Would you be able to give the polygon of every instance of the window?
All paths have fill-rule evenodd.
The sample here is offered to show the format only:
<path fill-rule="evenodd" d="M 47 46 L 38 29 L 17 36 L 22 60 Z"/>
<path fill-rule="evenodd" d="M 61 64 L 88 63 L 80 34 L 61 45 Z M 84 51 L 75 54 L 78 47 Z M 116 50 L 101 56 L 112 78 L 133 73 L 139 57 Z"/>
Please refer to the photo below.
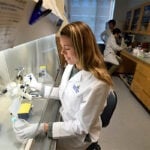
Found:
<path fill-rule="evenodd" d="M 113 14 L 115 2 L 115 0 L 70 0 L 68 1 L 69 9 L 69 22 L 76 21 L 82 21 L 88 24 L 91 28 L 95 35 L 97 42 L 98 43 L 102 43 L 101 38 L 100 40 L 100 35 L 105 29 L 106 22 L 110 19 L 114 18 L 113 17 Z"/>

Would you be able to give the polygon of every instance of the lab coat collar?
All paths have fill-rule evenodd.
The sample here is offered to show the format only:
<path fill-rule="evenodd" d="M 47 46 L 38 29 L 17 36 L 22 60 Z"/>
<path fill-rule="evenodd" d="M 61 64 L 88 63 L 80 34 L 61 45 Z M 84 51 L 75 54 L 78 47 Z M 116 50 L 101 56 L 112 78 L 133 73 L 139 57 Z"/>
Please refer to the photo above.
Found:
<path fill-rule="evenodd" d="M 92 74 L 90 72 L 83 70 L 82 70 L 77 73 L 71 78 L 70 77 L 70 81 L 74 81 L 81 82 L 79 81 L 84 80 L 91 77 Z"/>

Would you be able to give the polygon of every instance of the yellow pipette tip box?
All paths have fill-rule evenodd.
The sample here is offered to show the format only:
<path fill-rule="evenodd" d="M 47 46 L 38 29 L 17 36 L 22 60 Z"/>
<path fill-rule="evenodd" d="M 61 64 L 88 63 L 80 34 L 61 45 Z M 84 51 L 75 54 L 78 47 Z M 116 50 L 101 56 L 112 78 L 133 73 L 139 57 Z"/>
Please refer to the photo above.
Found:
<path fill-rule="evenodd" d="M 32 104 L 30 103 L 22 103 L 18 111 L 18 117 L 22 119 L 28 119 L 29 118 L 29 114 L 31 110 L 32 106 Z"/>

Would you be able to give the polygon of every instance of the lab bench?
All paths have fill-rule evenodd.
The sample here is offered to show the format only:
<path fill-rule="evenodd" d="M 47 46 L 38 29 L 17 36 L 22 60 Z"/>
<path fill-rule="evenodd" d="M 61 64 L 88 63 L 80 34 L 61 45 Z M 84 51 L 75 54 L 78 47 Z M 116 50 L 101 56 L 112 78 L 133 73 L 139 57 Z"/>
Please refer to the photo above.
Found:
<path fill-rule="evenodd" d="M 123 61 L 120 66 L 120 67 L 117 72 L 119 73 L 121 78 L 125 83 L 128 87 L 134 94 L 145 108 L 150 112 L 150 56 L 149 58 L 141 57 L 134 56 L 133 54 L 128 52 L 129 51 L 123 50 L 120 54 L 121 57 Z M 132 80 L 130 80 L 130 85 L 129 83 L 127 78 L 126 78 L 127 76 L 132 77 Z"/>
<path fill-rule="evenodd" d="M 3 109 L 0 109 L 1 116 L 0 129 L 0 149 L 11 150 L 9 149 L 14 150 L 26 149 L 27 145 L 21 143 L 17 141 L 15 134 L 13 130 L 11 118 L 12 117 L 9 112 L 8 109 L 10 105 L 12 100 L 8 97 L 6 96 L 1 96 L 0 99 L 1 104 L 3 107 Z M 34 98 L 32 101 L 33 108 L 32 109 L 29 117 L 28 122 L 32 123 L 43 122 L 47 122 L 52 121 L 50 122 L 57 121 L 59 118 L 59 110 L 60 104 L 59 100 L 50 99 L 38 98 Z M 33 139 L 32 142 L 30 149 L 35 150 L 39 149 L 48 150 L 54 150 L 55 148 L 56 142 L 57 141 L 53 140 L 47 138 L 49 137 L 40 135 Z"/>

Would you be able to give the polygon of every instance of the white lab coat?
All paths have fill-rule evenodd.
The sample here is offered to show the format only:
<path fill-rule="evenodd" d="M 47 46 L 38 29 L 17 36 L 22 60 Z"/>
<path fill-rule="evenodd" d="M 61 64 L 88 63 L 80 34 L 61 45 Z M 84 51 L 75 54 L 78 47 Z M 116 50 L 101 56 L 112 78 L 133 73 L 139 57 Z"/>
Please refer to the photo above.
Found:
<path fill-rule="evenodd" d="M 108 39 L 106 43 L 106 47 L 104 51 L 104 61 L 107 62 L 117 65 L 119 65 L 119 62 L 116 57 L 116 52 L 122 50 L 123 48 L 118 45 L 117 44 L 114 36 L 112 33 Z"/>
<path fill-rule="evenodd" d="M 94 77 L 91 73 L 84 70 L 82 70 L 77 73 L 72 77 L 69 80 L 69 78 L 73 65 L 67 65 L 67 66 L 62 77 L 61 83 L 59 89 L 54 87 L 51 96 L 56 98 L 58 96 L 60 100 L 62 105 L 60 109 L 60 112 L 62 116 L 63 120 L 63 122 L 54 122 L 52 132 L 54 140 L 55 139 L 59 139 L 58 142 L 58 148 L 56 149 L 65 150 L 83 150 L 87 148 L 91 143 L 97 141 L 99 137 L 100 133 L 101 125 L 100 114 L 103 110 L 107 97 L 110 87 L 104 82 Z M 90 136 L 91 142 L 85 142 L 85 138 L 88 133 Z M 48 97 L 48 92 L 47 95 Z"/>
<path fill-rule="evenodd" d="M 106 30 L 102 32 L 100 36 L 103 42 L 106 44 L 107 41 L 110 35 L 112 35 L 112 31 L 108 28 Z"/>

